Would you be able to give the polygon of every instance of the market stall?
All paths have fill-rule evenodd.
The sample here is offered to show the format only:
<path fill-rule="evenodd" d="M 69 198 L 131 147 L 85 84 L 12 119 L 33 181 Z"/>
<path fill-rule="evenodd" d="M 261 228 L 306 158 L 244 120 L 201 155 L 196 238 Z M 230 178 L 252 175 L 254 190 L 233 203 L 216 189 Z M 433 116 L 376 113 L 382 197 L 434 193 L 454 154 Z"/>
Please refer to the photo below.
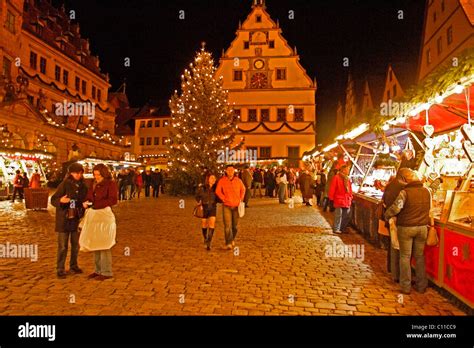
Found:
<path fill-rule="evenodd" d="M 42 152 L 32 151 L 21 149 L 15 149 L 11 148 L 5 149 L 0 148 L 0 197 L 7 198 L 13 193 L 13 183 L 17 170 L 19 170 L 23 173 L 27 173 L 29 179 L 38 169 L 41 179 L 41 186 L 46 185 L 46 176 L 43 167 L 44 161 L 51 160 L 53 156 L 50 154 Z"/>
<path fill-rule="evenodd" d="M 108 166 L 112 173 L 114 173 L 126 168 L 133 167 L 139 167 L 143 166 L 141 162 L 123 161 L 118 161 L 107 159 L 90 158 L 86 158 L 78 162 L 83 166 L 85 171 L 84 174 L 84 178 L 87 180 L 93 180 L 93 169 L 95 165 L 100 164 L 104 164 Z"/>

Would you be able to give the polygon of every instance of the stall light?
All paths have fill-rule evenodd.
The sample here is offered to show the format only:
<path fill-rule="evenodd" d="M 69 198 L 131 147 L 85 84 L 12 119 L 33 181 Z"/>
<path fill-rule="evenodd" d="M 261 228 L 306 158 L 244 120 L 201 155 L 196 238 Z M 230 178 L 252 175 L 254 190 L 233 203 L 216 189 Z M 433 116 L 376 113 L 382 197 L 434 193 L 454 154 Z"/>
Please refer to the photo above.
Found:
<path fill-rule="evenodd" d="M 430 103 L 423 103 L 422 106 L 422 110 L 423 110 L 425 111 L 430 109 L 431 105 Z"/>
<path fill-rule="evenodd" d="M 464 86 L 462 84 L 458 83 L 454 89 L 454 93 L 458 94 L 462 94 L 464 90 Z"/>
<path fill-rule="evenodd" d="M 435 100 L 437 104 L 439 104 L 443 103 L 444 99 L 444 96 L 441 94 L 439 94 L 439 95 L 435 97 Z"/>
<path fill-rule="evenodd" d="M 387 131 L 390 129 L 390 125 L 387 123 L 383 125 L 382 130 Z"/>
<path fill-rule="evenodd" d="M 323 149 L 323 152 L 327 152 L 335 148 L 339 145 L 338 142 L 336 142 L 328 146 Z"/>

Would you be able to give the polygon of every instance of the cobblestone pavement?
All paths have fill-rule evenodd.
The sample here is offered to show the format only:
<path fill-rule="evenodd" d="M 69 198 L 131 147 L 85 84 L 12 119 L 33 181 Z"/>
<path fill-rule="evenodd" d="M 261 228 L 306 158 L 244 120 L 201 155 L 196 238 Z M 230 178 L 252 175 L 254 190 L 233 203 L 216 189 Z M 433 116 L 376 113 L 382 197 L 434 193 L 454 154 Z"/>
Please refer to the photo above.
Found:
<path fill-rule="evenodd" d="M 151 198 L 121 203 L 115 209 L 118 226 L 118 242 L 113 251 L 114 279 L 104 281 L 88 280 L 86 275 L 93 272 L 93 254 L 80 253 L 79 264 L 85 271 L 84 275 L 70 275 L 64 280 L 55 279 L 56 235 L 54 228 L 54 211 L 51 207 L 47 212 L 25 211 L 21 203 L 0 202 L 0 244 L 37 244 L 39 251 L 37 263 L 27 259 L 0 259 L 0 314 L 5 315 L 465 315 L 431 288 L 423 295 L 413 292 L 400 298 L 398 285 L 393 283 L 385 270 L 385 251 L 374 248 L 357 234 L 338 236 L 332 235 L 328 224 L 318 210 L 296 204 L 294 210 L 271 199 L 254 199 L 242 220 L 237 241 L 238 250 L 225 252 L 220 209 L 218 213 L 218 224 L 212 252 L 207 252 L 204 248 L 198 219 L 191 217 L 195 201 L 186 198 L 184 210 L 180 208 L 178 198 L 164 196 L 156 200 Z M 365 259 L 327 257 L 325 247 L 348 244 L 364 245 Z"/>

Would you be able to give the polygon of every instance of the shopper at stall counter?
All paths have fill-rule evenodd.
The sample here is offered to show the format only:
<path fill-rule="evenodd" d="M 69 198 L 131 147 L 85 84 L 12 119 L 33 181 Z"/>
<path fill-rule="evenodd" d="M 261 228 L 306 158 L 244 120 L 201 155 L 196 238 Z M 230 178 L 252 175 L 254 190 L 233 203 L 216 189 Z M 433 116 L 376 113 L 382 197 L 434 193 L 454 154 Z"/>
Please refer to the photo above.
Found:
<path fill-rule="evenodd" d="M 36 169 L 34 174 L 32 176 L 30 182 L 30 188 L 34 189 L 41 188 L 41 177 L 38 171 L 38 169 Z"/>
<path fill-rule="evenodd" d="M 396 225 L 396 218 L 392 217 L 391 221 L 387 222 L 390 233 L 390 243 L 389 252 L 387 253 L 388 259 L 389 269 L 391 273 L 393 281 L 398 283 L 400 278 L 400 258 L 398 236 Z M 401 191 L 406 185 L 406 181 L 405 176 L 411 171 L 406 168 L 401 168 L 395 177 L 391 180 L 386 187 L 382 198 L 383 204 L 385 210 L 392 206 Z"/>
<path fill-rule="evenodd" d="M 352 189 L 352 184 L 349 177 L 350 167 L 348 164 L 342 166 L 332 180 L 330 187 L 328 196 L 330 200 L 334 202 L 335 211 L 333 232 L 339 234 L 346 231 L 350 218 L 350 210 L 353 198 Z"/>
<path fill-rule="evenodd" d="M 82 205 L 87 193 L 87 187 L 84 182 L 83 178 L 84 168 L 78 163 L 73 163 L 68 168 L 68 173 L 64 181 L 58 187 L 56 191 L 51 198 L 51 203 L 56 209 L 56 232 L 58 233 L 57 268 L 57 277 L 61 279 L 66 278 L 65 264 L 67 256 L 69 240 L 71 245 L 70 268 L 70 272 L 74 274 L 80 274 L 84 272 L 78 267 L 79 241 L 79 236 L 78 229 L 79 221 L 83 214 L 84 210 Z"/>
<path fill-rule="evenodd" d="M 407 185 L 400 193 L 394 202 L 385 213 L 385 220 L 387 221 L 392 217 L 397 216 L 397 226 L 400 249 L 400 284 L 402 293 L 409 294 L 411 289 L 411 267 L 410 262 L 412 254 L 412 247 L 416 264 L 415 268 L 416 276 L 416 290 L 421 293 L 424 293 L 428 284 L 425 267 L 425 263 L 424 250 L 428 232 L 428 225 L 434 226 L 434 219 L 430 217 L 431 203 L 431 194 L 429 190 L 424 187 L 416 172 L 407 169 L 404 175 Z"/>
<path fill-rule="evenodd" d="M 19 197 L 21 201 L 23 198 L 23 177 L 20 170 L 17 170 L 13 182 L 13 186 L 14 188 L 12 198 L 12 203 L 15 202 L 15 199 L 18 194 Z"/>

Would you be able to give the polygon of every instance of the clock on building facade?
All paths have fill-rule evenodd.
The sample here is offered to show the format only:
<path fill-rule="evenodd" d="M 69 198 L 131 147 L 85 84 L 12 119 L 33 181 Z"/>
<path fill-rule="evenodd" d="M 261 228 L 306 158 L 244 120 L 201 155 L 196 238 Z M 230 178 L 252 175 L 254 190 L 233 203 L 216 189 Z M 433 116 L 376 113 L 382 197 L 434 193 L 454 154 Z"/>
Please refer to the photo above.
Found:
<path fill-rule="evenodd" d="M 263 73 L 261 72 L 259 72 L 252 75 L 250 83 L 251 88 L 266 88 L 268 84 L 268 80 L 267 76 Z"/>

